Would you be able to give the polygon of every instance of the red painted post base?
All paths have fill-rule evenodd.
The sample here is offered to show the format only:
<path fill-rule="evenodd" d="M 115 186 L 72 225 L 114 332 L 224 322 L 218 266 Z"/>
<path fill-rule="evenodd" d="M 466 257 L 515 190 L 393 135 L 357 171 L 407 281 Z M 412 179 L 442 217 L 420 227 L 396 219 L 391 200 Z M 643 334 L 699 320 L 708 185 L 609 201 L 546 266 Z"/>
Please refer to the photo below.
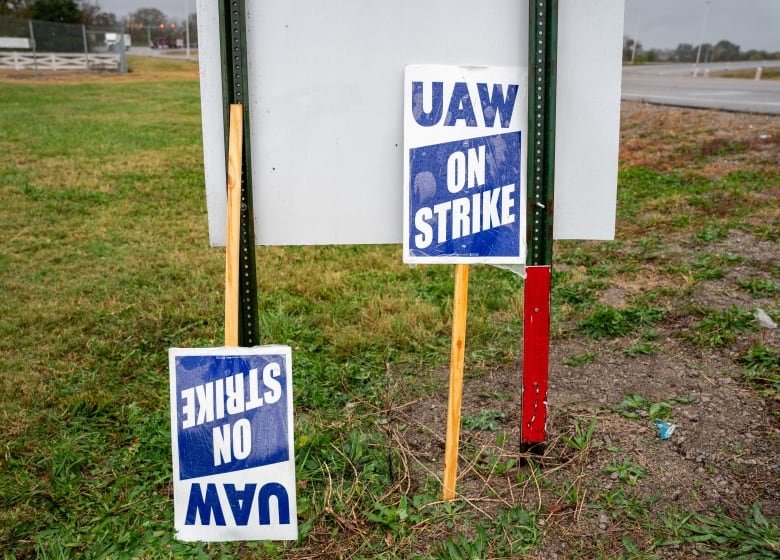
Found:
<path fill-rule="evenodd" d="M 541 448 L 546 438 L 547 401 L 549 358 L 550 305 L 551 273 L 551 266 L 527 266 L 524 293 L 523 369 L 522 374 L 522 400 L 521 449 L 530 451 Z"/>

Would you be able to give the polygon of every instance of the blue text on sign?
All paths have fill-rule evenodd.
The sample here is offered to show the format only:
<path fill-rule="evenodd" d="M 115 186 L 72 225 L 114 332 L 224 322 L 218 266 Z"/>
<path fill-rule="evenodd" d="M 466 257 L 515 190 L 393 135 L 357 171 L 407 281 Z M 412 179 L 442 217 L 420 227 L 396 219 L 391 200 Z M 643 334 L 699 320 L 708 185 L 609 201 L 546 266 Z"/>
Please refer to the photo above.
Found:
<path fill-rule="evenodd" d="M 271 499 L 276 501 L 278 516 L 278 524 L 285 525 L 291 522 L 289 497 L 287 491 L 283 485 L 275 482 L 271 482 L 261 486 L 258 493 L 256 483 L 245 484 L 243 490 L 238 490 L 235 484 L 224 484 L 220 485 L 228 506 L 236 525 L 245 526 L 249 524 L 251 514 L 255 504 L 257 504 L 258 525 L 271 525 Z M 213 516 L 213 524 L 219 526 L 226 526 L 225 509 L 217 484 L 209 483 L 205 485 L 205 495 L 201 484 L 193 483 L 190 488 L 190 492 L 185 521 L 185 525 L 196 525 L 199 519 L 201 525 L 211 525 Z"/>
<path fill-rule="evenodd" d="M 204 356 L 178 357 L 178 363 L 183 373 L 177 377 L 178 430 L 180 473 L 182 479 L 186 479 L 235 471 L 289 460 L 287 413 L 287 400 L 285 395 L 286 377 L 283 358 L 274 356 L 244 357 L 228 357 L 212 360 Z"/>
<path fill-rule="evenodd" d="M 513 256 L 519 252 L 520 168 L 520 131 L 416 147 L 409 150 L 409 214 L 413 226 L 409 230 L 409 245 L 411 253 L 416 256 L 458 255 Z"/>
<path fill-rule="evenodd" d="M 443 126 L 455 126 L 459 121 L 463 121 L 467 127 L 475 127 L 479 126 L 470 93 L 466 82 L 455 82 L 446 113 L 444 113 L 444 83 L 437 81 L 430 83 L 431 108 L 427 112 L 424 108 L 424 99 L 426 95 L 423 81 L 412 81 L 412 113 L 416 122 L 421 126 L 430 127 L 439 124 L 444 114 Z M 476 83 L 484 126 L 493 128 L 497 114 L 500 115 L 500 125 L 503 129 L 509 127 L 519 87 L 517 84 L 508 84 L 505 96 L 503 85 L 494 83 L 490 93 L 487 83 Z"/>

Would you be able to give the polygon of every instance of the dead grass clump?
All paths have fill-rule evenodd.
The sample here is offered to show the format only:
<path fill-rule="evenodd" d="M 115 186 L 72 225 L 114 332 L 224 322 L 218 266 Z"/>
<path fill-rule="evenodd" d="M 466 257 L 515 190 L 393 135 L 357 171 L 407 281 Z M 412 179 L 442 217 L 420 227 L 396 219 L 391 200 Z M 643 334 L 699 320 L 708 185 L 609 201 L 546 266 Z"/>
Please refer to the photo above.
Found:
<path fill-rule="evenodd" d="M 620 161 L 624 167 L 641 166 L 660 171 L 671 171 L 683 168 L 713 177 L 749 167 L 765 171 L 776 169 L 780 156 L 780 122 L 773 115 L 753 115 L 712 110 L 666 107 L 645 104 L 637 102 L 623 102 L 622 110 Z"/>

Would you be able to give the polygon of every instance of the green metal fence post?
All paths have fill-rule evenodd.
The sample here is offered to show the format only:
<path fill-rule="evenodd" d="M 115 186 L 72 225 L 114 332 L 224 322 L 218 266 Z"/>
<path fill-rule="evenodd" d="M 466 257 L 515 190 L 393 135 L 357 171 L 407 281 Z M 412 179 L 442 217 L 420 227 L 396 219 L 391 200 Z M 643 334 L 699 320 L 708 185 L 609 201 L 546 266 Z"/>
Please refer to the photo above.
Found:
<path fill-rule="evenodd" d="M 259 343 L 256 268 L 256 255 L 254 229 L 254 216 L 252 198 L 249 121 L 250 109 L 248 100 L 247 60 L 246 51 L 245 0 L 222 0 L 219 5 L 220 11 L 223 90 L 223 112 L 225 119 L 226 149 L 227 144 L 229 105 L 234 103 L 243 105 L 244 125 L 241 190 L 239 291 L 239 346 L 253 346 Z"/>
<path fill-rule="evenodd" d="M 527 208 L 527 219 L 528 265 L 552 265 L 555 147 L 555 113 L 557 58 L 557 24 L 558 0 L 530 0 L 529 39 L 529 103 L 528 108 L 530 149 L 528 153 L 527 178 L 528 189 Z"/>
<path fill-rule="evenodd" d="M 557 24 L 558 0 L 529 0 L 529 74 L 527 160 L 527 274 L 524 289 L 523 365 L 522 380 L 521 449 L 525 451 L 539 451 L 546 440 L 547 396 L 549 365 L 549 329 L 553 230 L 555 123 L 557 54 Z"/>

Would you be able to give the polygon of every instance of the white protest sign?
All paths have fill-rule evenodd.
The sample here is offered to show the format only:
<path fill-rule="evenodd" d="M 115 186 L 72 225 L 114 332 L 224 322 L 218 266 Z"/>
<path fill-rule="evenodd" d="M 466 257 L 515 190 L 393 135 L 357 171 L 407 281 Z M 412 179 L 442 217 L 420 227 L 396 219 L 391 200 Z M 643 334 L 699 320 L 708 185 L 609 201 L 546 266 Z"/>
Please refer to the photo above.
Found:
<path fill-rule="evenodd" d="M 408 64 L 423 64 L 525 67 L 528 63 L 528 1 L 498 0 L 477 3 L 467 0 L 295 0 L 255 0 L 247 13 L 246 22 L 252 173 L 256 242 L 262 245 L 401 243 L 403 238 L 403 70 Z M 624 0 L 559 0 L 559 22 L 554 237 L 560 239 L 610 239 L 614 237 Z M 211 245 L 224 245 L 226 228 L 224 124 L 218 8 L 212 0 L 198 0 L 198 18 L 205 171 Z"/>
<path fill-rule="evenodd" d="M 466 263 L 525 264 L 525 199 L 523 153 L 527 107 L 527 69 L 500 67 L 484 68 L 428 65 L 406 67 L 404 82 L 404 261 L 411 263 Z"/>
<path fill-rule="evenodd" d="M 174 512 L 176 539 L 188 541 L 268 540 L 297 540 L 296 484 L 294 460 L 291 349 L 285 345 L 247 348 L 172 348 L 169 352 L 173 463 Z"/>

